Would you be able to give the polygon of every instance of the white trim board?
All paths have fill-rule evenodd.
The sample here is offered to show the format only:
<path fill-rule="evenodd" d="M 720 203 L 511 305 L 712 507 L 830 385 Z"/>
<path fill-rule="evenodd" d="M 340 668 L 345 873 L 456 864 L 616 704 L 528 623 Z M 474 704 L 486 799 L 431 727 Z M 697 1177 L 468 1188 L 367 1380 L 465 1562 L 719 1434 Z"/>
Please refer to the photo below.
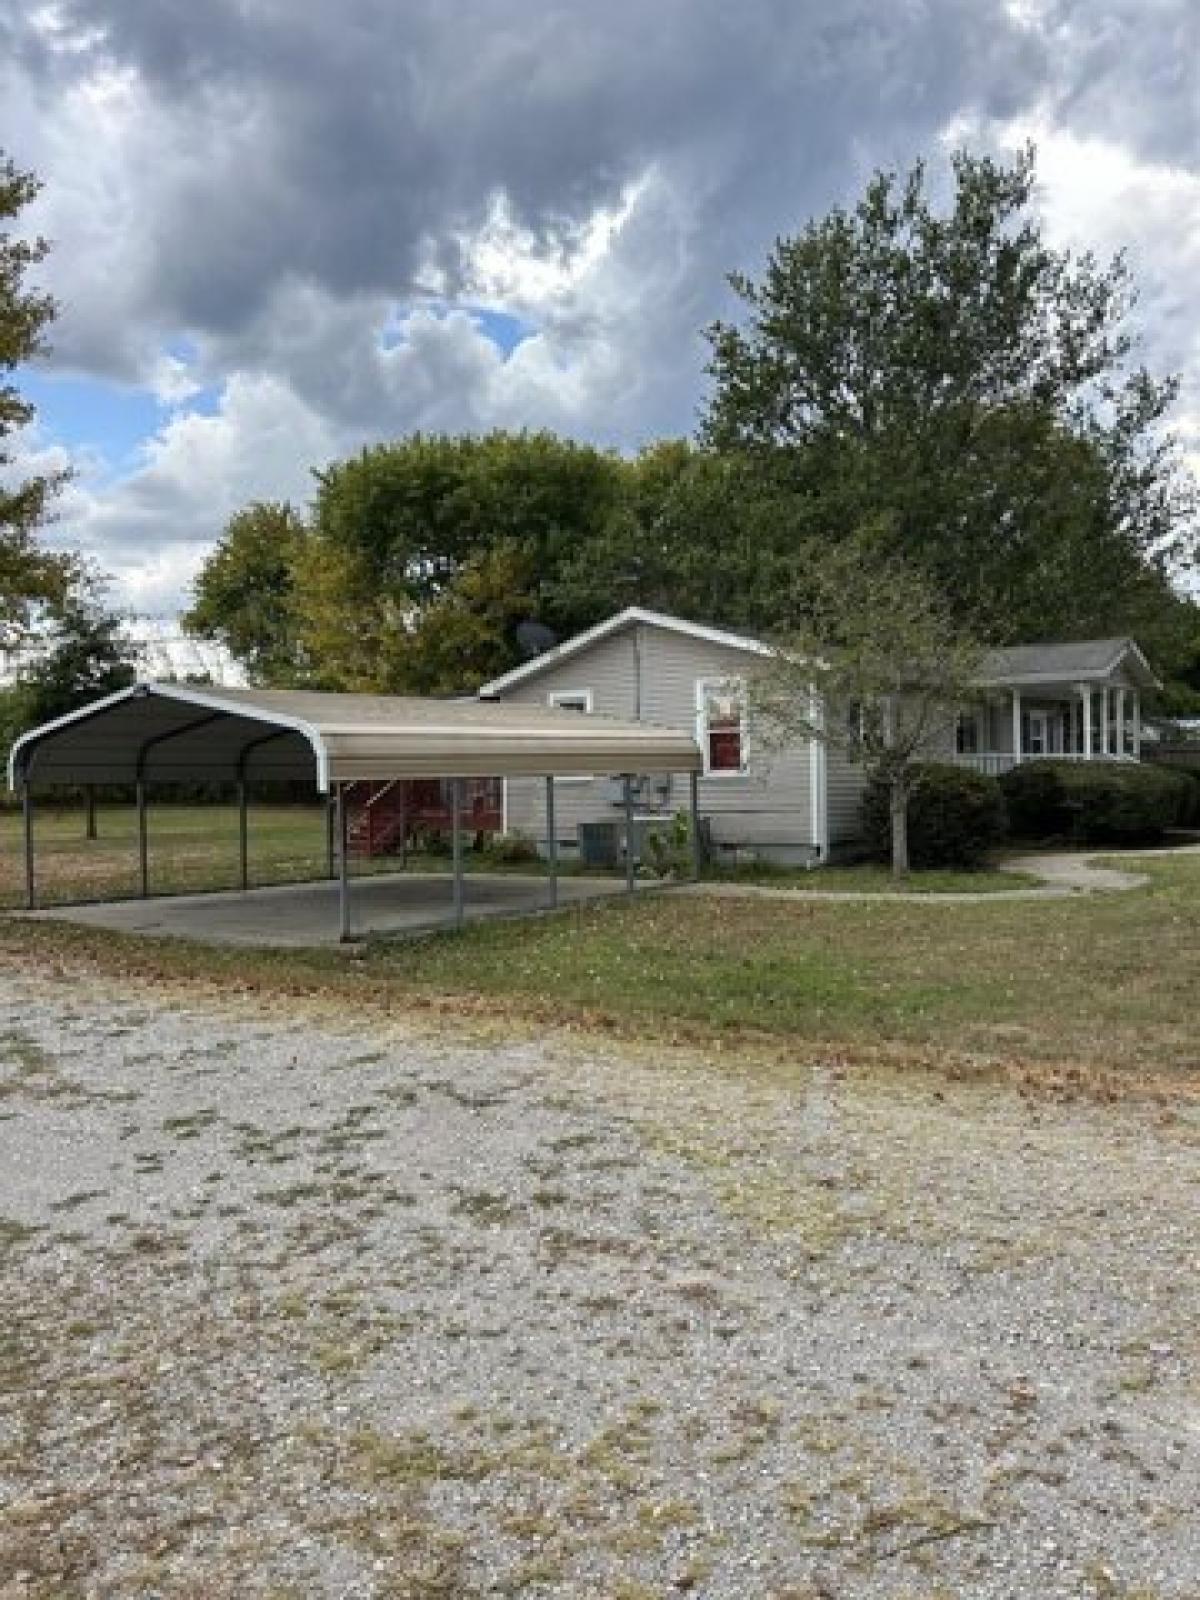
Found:
<path fill-rule="evenodd" d="M 329 754 L 322 735 L 312 724 L 282 712 L 268 711 L 252 702 L 223 698 L 219 689 L 211 692 L 169 684 L 150 682 L 135 684 L 30 730 L 15 741 L 10 751 L 8 773 L 9 789 L 16 789 L 22 751 L 27 746 L 33 751 L 46 736 L 75 723 L 85 721 L 102 711 L 123 702 L 154 697 L 175 701 L 269 726 L 275 726 L 298 733 L 307 740 L 315 755 L 317 791 L 321 793 L 329 793 Z"/>
<path fill-rule="evenodd" d="M 640 624 L 650 626 L 762 657 L 772 657 L 775 653 L 772 647 L 760 640 L 639 607 L 629 607 L 481 686 L 478 693 L 481 698 L 491 698 L 574 656 L 591 645 L 628 627 Z"/>

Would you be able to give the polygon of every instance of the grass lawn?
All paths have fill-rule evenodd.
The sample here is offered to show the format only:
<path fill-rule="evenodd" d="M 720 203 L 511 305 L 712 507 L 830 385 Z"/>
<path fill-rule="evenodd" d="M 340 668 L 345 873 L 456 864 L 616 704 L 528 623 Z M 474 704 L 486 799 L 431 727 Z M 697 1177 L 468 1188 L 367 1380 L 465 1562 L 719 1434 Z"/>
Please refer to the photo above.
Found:
<path fill-rule="evenodd" d="M 98 839 L 86 841 L 83 807 L 51 809 L 47 804 L 35 812 L 38 891 L 42 903 L 84 898 L 117 898 L 137 893 L 136 813 L 132 805 L 98 806 Z M 238 869 L 238 818 L 234 805 L 150 804 L 149 815 L 151 891 L 160 892 L 234 887 Z M 250 870 L 253 881 L 293 881 L 322 876 L 325 869 L 325 825 L 323 808 L 303 805 L 252 805 L 250 816 Z M 24 869 L 21 816 L 15 811 L 0 812 L 0 906 L 20 906 L 24 895 Z"/>
<path fill-rule="evenodd" d="M 1047 900 L 964 904 L 698 899 L 667 894 L 591 906 L 522 924 L 491 923 L 417 942 L 374 942 L 354 961 L 337 952 L 231 952 L 51 925 L 2 924 L 0 951 L 10 960 L 32 952 L 159 980 L 325 995 L 336 1004 L 394 1010 L 430 1005 L 447 1011 L 607 1028 L 636 1036 L 814 1044 L 848 1054 L 920 1054 L 1019 1069 L 1032 1062 L 1075 1079 L 1090 1076 L 1141 1083 L 1163 1077 L 1175 1088 L 1200 1083 L 1200 1033 L 1195 1020 L 1200 984 L 1200 855 L 1146 861 L 1151 887 L 1138 891 Z M 278 860 L 293 860 L 281 825 Z"/>
<path fill-rule="evenodd" d="M 921 1046 L 963 1055 L 1035 1060 L 1123 1074 L 1165 1074 L 1200 1086 L 1200 855 L 1145 863 L 1152 882 L 1146 890 L 1049 900 L 937 905 L 711 900 L 661 896 L 630 906 L 614 902 L 531 924 L 515 939 L 511 927 L 476 925 L 458 938 L 442 936 L 418 945 L 375 947 L 366 961 L 366 978 L 586 1012 L 644 1031 L 698 1030 L 710 1035 L 768 1035 L 849 1047 Z"/>
<path fill-rule="evenodd" d="M 803 890 L 809 892 L 925 893 L 929 894 L 966 892 L 975 893 L 1010 892 L 1017 888 L 1036 885 L 1039 880 L 1028 874 L 986 870 L 974 872 L 946 871 L 915 871 L 903 879 L 897 880 L 886 866 L 871 863 L 848 866 L 830 866 L 812 870 L 778 868 L 765 864 L 715 871 L 710 875 L 716 880 Z"/>
<path fill-rule="evenodd" d="M 38 808 L 35 818 L 39 902 L 46 904 L 82 899 L 122 898 L 137 893 L 136 815 L 132 804 L 98 806 L 98 839 L 87 841 L 82 807 Z M 150 880 L 152 893 L 235 888 L 238 868 L 238 819 L 234 805 L 151 804 L 149 811 Z M 320 805 L 253 805 L 250 810 L 250 880 L 259 884 L 321 878 L 326 870 L 325 813 Z M 812 890 L 890 892 L 898 886 L 885 869 L 871 865 L 805 871 L 760 865 L 713 873 L 714 878 Z M 0 909 L 24 904 L 23 822 L 18 811 L 0 811 Z M 901 887 L 911 892 L 1012 890 L 1022 879 L 996 872 L 967 873 L 914 873 Z M 542 872 L 543 862 L 498 865 L 467 853 L 467 871 Z M 411 856 L 408 864 L 414 871 L 450 871 L 450 862 L 444 854 Z M 398 870 L 395 857 L 355 862 L 355 873 Z M 574 863 L 562 862 L 564 873 L 581 870 Z"/>

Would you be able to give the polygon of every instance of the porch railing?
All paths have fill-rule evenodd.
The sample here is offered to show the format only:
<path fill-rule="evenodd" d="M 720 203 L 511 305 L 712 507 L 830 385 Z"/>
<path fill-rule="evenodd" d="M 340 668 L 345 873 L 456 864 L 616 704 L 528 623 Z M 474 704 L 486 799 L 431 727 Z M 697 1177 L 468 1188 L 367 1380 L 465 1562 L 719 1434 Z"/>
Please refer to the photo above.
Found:
<path fill-rule="evenodd" d="M 1139 758 L 1128 752 L 1120 755 L 1110 753 L 1096 752 L 1089 755 L 1078 752 L 1025 752 L 1018 758 L 1010 752 L 978 752 L 969 754 L 957 753 L 948 758 L 953 764 L 963 766 L 990 776 L 998 776 L 1009 771 L 1016 765 L 1041 760 L 1060 762 L 1081 762 L 1136 763 Z"/>

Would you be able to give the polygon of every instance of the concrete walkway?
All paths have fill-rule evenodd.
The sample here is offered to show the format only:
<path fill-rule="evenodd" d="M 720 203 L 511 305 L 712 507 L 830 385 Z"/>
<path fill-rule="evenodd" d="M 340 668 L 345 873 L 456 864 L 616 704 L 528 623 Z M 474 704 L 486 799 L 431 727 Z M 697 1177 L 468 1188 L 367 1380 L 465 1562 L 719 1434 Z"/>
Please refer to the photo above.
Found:
<path fill-rule="evenodd" d="M 1084 893 L 1126 891 L 1144 887 L 1151 879 L 1144 873 L 1095 865 L 1097 858 L 1152 859 L 1166 855 L 1200 853 L 1200 843 L 1149 850 L 1099 848 L 1094 850 L 1033 853 L 1010 857 L 998 864 L 998 870 L 1041 878 L 1041 885 L 993 891 L 908 892 L 900 891 L 811 890 L 736 883 L 703 883 L 684 886 L 683 892 L 721 898 L 762 898 L 788 901 L 965 904 L 1056 899 Z"/>

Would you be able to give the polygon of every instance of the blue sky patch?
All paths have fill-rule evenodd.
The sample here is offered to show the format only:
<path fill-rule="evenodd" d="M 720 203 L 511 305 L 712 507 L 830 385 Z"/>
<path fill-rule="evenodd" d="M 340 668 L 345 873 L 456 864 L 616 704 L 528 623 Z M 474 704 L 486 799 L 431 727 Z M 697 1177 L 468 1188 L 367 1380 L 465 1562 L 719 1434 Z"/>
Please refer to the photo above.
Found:
<path fill-rule="evenodd" d="M 483 333 L 507 356 L 536 331 L 521 319 L 508 312 L 488 308 L 468 307 L 470 314 Z"/>
<path fill-rule="evenodd" d="M 472 305 L 452 305 L 440 304 L 424 308 L 440 319 L 456 311 L 465 312 L 485 336 L 507 357 L 522 343 L 535 334 L 536 329 L 515 315 L 506 311 Z M 379 347 L 387 352 L 406 343 L 406 323 L 414 308 L 401 306 L 396 308 L 393 316 L 381 331 L 379 337 Z"/>
<path fill-rule="evenodd" d="M 133 466 L 137 448 L 159 428 L 166 412 L 150 390 L 90 378 L 54 375 L 32 368 L 22 368 L 13 375 L 16 387 L 37 409 L 37 423 L 43 436 L 71 450 L 94 450 L 100 453 L 114 470 Z"/>
<path fill-rule="evenodd" d="M 216 415 L 221 405 L 222 387 L 218 384 L 205 386 L 174 406 L 162 401 L 152 389 L 83 376 L 55 374 L 31 367 L 18 368 L 13 380 L 20 394 L 36 407 L 36 422 L 42 437 L 73 452 L 97 452 L 112 473 L 122 475 L 138 467 L 138 450 L 157 433 L 171 416 L 182 414 Z M 187 360 L 192 352 L 172 348 L 169 352 Z"/>

